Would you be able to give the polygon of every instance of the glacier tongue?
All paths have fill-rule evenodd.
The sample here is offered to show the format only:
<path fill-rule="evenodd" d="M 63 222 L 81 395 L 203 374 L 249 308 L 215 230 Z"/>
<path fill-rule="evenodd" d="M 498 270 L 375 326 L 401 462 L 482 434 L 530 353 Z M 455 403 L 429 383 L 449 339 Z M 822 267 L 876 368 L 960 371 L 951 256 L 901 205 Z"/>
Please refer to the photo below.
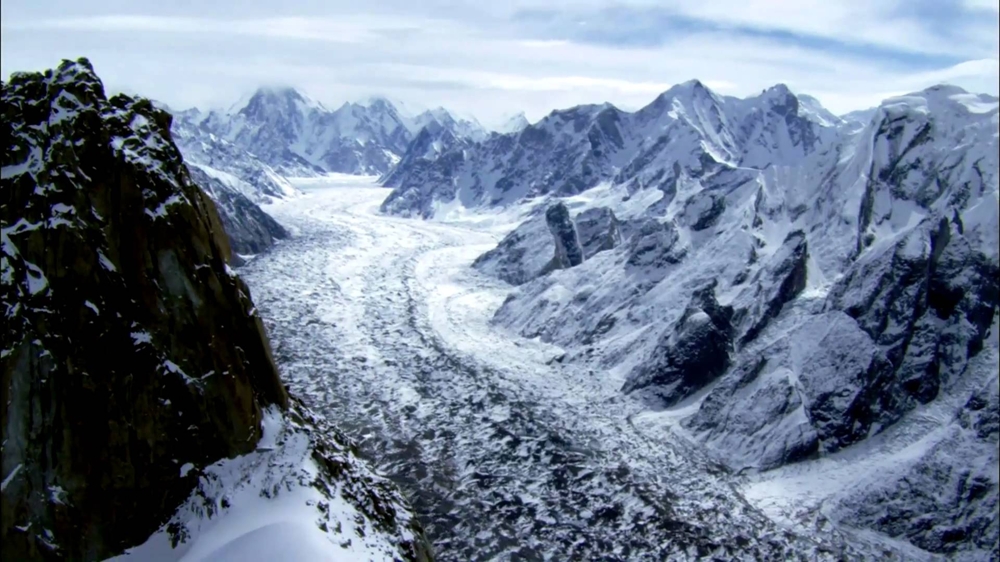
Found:
<path fill-rule="evenodd" d="M 303 198 L 275 203 L 267 208 L 297 235 L 242 269 L 273 340 L 275 356 L 292 390 L 359 439 L 360 450 L 406 491 L 442 560 L 525 559 L 694 560 L 712 556 L 734 560 L 787 559 L 904 559 L 904 551 L 882 540 L 852 537 L 829 525 L 803 535 L 776 523 L 746 501 L 739 491 L 746 481 L 705 456 L 674 421 L 661 431 L 650 422 L 643 402 L 619 392 L 624 372 L 569 362 L 566 348 L 513 334 L 490 321 L 510 287 L 469 267 L 475 257 L 492 247 L 521 219 L 520 210 L 431 222 L 403 220 L 376 214 L 387 191 L 375 187 L 343 185 L 324 189 L 314 180 Z M 579 266 L 554 272 L 551 277 L 565 276 L 586 265 L 615 257 L 613 250 L 596 253 Z M 572 302 L 574 292 L 549 295 L 553 308 Z"/>

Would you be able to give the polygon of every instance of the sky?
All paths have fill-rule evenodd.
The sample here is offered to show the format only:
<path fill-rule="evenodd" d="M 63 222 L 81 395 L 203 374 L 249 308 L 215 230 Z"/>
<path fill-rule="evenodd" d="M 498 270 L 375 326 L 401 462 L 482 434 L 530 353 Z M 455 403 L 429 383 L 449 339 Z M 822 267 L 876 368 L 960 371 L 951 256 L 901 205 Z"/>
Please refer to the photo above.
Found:
<path fill-rule="evenodd" d="M 0 69 L 5 79 L 12 71 L 49 69 L 65 58 L 89 57 L 108 90 L 140 94 L 177 107 L 226 108 L 261 85 L 296 87 L 329 107 L 382 95 L 412 111 L 441 106 L 493 126 L 522 110 L 532 122 L 554 109 L 608 101 L 626 110 L 638 109 L 674 84 L 697 78 L 720 94 L 745 97 L 780 82 L 819 99 L 829 110 L 839 114 L 876 105 L 883 99 L 947 82 L 977 93 L 997 94 L 1000 76 L 1000 0 L 568 0 L 366 0 L 302 0 L 215 2 L 208 0 L 3 0 L 0 7 Z"/>

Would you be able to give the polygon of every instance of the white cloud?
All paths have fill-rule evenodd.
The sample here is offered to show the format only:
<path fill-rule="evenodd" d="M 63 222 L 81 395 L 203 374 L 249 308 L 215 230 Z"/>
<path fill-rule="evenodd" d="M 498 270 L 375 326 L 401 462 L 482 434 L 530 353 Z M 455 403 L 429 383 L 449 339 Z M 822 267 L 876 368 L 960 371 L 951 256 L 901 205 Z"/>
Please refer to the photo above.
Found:
<path fill-rule="evenodd" d="M 259 84 L 285 83 L 301 87 L 327 105 L 382 93 L 416 106 L 447 106 L 491 122 L 521 109 L 533 120 L 558 107 L 610 101 L 624 108 L 640 107 L 673 84 L 697 77 L 719 93 L 744 96 L 783 81 L 795 90 L 814 95 L 836 113 L 876 105 L 881 99 L 947 81 L 974 91 L 997 93 L 998 72 L 997 53 L 981 46 L 998 41 L 992 19 L 979 17 L 991 34 L 972 24 L 969 42 L 945 41 L 924 22 L 899 13 L 900 2 L 881 0 L 870 2 L 763 2 L 759 0 L 679 1 L 672 4 L 673 13 L 760 32 L 678 30 L 647 46 L 630 46 L 574 41 L 562 34 L 540 35 L 520 28 L 508 18 L 522 8 L 552 8 L 586 15 L 602 5 L 592 0 L 542 4 L 538 1 L 450 6 L 445 10 L 430 2 L 420 14 L 408 14 L 424 5 L 371 3 L 368 13 L 347 12 L 356 4 L 315 5 L 310 11 L 290 0 L 274 6 L 275 16 L 255 18 L 252 4 L 240 13 L 248 16 L 100 14 L 54 18 L 13 11 L 4 1 L 1 71 L 48 68 L 63 58 L 89 56 L 110 88 L 134 90 L 176 106 L 201 105 L 225 106 Z M 855 45 L 869 44 L 911 53 L 904 62 L 859 48 L 829 48 L 830 40 Z M 827 41 L 798 41 L 772 34 L 778 31 L 810 36 Z"/>

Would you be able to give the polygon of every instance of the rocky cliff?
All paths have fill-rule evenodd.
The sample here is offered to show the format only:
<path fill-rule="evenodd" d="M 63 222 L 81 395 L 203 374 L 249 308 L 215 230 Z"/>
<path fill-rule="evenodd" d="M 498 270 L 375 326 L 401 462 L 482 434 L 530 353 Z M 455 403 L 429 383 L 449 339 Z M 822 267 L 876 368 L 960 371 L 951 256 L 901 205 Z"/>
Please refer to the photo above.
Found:
<path fill-rule="evenodd" d="M 289 401 L 274 364 L 265 332 L 246 286 L 228 265 L 230 250 L 217 209 L 194 183 L 170 135 L 171 116 L 144 99 L 118 95 L 109 99 L 88 61 L 81 59 L 42 73 L 16 73 L 2 87 L 3 134 L 0 297 L 3 315 L 0 414 L 2 421 L 2 541 L 5 560 L 101 559 L 141 543 L 170 520 L 196 487 L 205 486 L 207 470 L 222 461 L 254 453 L 261 439 L 265 417 L 284 419 Z M 389 497 L 380 507 L 385 535 L 413 526 L 386 543 L 400 556 L 416 559 L 427 554 L 401 499 Z M 173 546 L 182 545 L 197 532 L 175 524 Z M 326 481 L 339 481 L 340 465 L 320 468 Z M 199 513 L 204 520 L 230 507 L 225 501 Z M 314 458 L 322 459 L 321 440 L 305 441 Z M 361 473 L 361 488 L 374 481 Z"/>

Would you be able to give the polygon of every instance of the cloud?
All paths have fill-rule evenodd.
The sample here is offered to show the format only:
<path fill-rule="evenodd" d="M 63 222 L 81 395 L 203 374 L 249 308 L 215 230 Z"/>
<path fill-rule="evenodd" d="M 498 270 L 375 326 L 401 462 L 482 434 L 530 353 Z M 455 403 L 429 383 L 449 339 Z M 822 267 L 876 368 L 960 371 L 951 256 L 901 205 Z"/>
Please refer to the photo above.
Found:
<path fill-rule="evenodd" d="M 881 99 L 947 81 L 975 91 L 998 91 L 996 5 L 978 0 L 950 3 L 922 0 L 837 1 L 681 0 L 669 3 L 628 0 L 612 4 L 590 0 L 515 0 L 503 3 L 374 0 L 360 9 L 356 3 L 285 0 L 279 4 L 247 1 L 235 17 L 213 4 L 183 13 L 174 3 L 126 3 L 118 0 L 66 2 L 63 16 L 54 18 L 33 3 L 3 2 L 1 71 L 48 68 L 64 58 L 88 55 L 111 89 L 138 91 L 177 107 L 193 105 L 226 107 L 256 85 L 279 82 L 301 87 L 328 106 L 380 93 L 419 107 L 445 106 L 476 115 L 488 124 L 521 109 L 533 120 L 558 107 L 608 101 L 624 108 L 639 108 L 671 85 L 697 77 L 721 94 L 745 96 L 779 82 L 814 96 L 837 113 L 878 104 Z"/>
<path fill-rule="evenodd" d="M 364 17 L 322 18 L 288 17 L 245 19 L 219 19 L 187 17 L 127 15 L 107 15 L 91 17 L 74 17 L 58 19 L 46 19 L 3 26 L 12 31 L 55 30 L 102 32 L 155 32 L 193 34 L 209 34 L 266 37 L 338 43 L 362 43 L 368 41 L 385 40 L 397 34 L 415 31 L 433 26 L 440 26 L 443 22 L 421 21 L 393 22 L 378 18 Z"/>

